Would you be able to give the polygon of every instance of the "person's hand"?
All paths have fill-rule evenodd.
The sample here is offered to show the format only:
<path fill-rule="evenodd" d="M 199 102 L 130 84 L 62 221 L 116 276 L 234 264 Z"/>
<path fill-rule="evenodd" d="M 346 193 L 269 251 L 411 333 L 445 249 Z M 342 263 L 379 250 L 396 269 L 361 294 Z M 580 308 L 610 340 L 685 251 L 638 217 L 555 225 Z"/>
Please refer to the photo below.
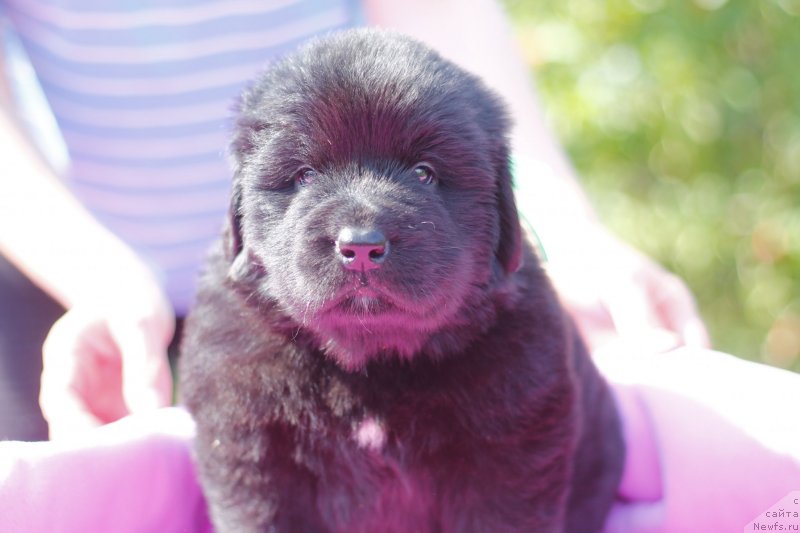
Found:
<path fill-rule="evenodd" d="M 638 351 L 661 352 L 680 346 L 709 347 L 709 338 L 703 322 L 698 313 L 693 297 L 683 281 L 597 224 L 587 222 L 583 227 L 570 229 L 553 247 L 544 246 L 549 257 L 548 270 L 566 306 L 574 318 L 592 350 L 628 348 Z"/>
<path fill-rule="evenodd" d="M 40 402 L 45 417 L 49 424 L 51 438 L 59 438 L 119 419 L 128 414 L 170 405 L 172 382 L 166 352 L 175 327 L 173 312 L 162 291 L 153 281 L 145 280 L 132 280 L 123 287 L 117 286 L 106 293 L 77 303 L 54 324 L 43 346 L 43 367 Z"/>

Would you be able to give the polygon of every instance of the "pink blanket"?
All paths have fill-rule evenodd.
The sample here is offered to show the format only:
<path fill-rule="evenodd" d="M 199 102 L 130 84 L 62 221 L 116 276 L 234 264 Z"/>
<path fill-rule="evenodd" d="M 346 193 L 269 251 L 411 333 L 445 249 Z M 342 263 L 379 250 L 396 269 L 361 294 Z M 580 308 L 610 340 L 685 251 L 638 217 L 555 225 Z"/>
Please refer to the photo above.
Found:
<path fill-rule="evenodd" d="M 606 533 L 650 532 L 757 531 L 750 522 L 776 523 L 766 510 L 793 491 L 800 491 L 800 376 L 709 351 L 682 349 L 665 354 L 633 357 L 615 355 L 597 360 L 614 388 L 624 420 L 628 457 L 618 500 L 606 524 Z M 99 429 L 72 442 L 24 443 L 0 442 L 0 532 L 201 532 L 210 531 L 202 497 L 197 485 L 189 451 L 193 425 L 186 412 L 173 407 L 144 416 L 131 417 Z M 786 519 L 793 500 L 782 507 Z"/>

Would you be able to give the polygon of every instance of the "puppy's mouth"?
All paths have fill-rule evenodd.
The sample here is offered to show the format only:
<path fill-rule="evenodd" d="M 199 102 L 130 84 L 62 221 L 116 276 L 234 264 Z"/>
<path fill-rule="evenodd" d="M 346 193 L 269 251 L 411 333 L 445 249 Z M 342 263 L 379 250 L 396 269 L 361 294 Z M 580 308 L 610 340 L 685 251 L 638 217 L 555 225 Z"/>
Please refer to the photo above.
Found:
<path fill-rule="evenodd" d="M 392 297 L 371 287 L 360 287 L 355 289 L 345 290 L 321 309 L 321 313 L 336 316 L 341 319 L 351 318 L 361 320 L 372 318 L 385 318 L 389 315 L 406 314 Z"/>

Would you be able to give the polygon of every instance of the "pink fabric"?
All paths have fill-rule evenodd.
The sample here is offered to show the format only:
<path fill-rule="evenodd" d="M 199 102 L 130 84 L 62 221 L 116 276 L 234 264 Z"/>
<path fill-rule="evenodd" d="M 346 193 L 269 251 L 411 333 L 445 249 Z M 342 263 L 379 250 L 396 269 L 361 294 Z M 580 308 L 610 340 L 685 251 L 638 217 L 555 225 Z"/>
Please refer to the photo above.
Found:
<path fill-rule="evenodd" d="M 187 412 L 170 407 L 146 416 L 130 417 L 93 431 L 84 438 L 70 442 L 46 442 L 36 443 L 0 442 L 0 531 L 7 533 L 130 533 L 159 532 L 167 533 L 211 531 L 205 512 L 205 505 L 196 480 L 189 449 L 194 426 Z"/>
<path fill-rule="evenodd" d="M 703 350 L 678 349 L 672 352 L 644 357 L 612 355 L 598 358 L 599 366 L 614 388 L 623 417 L 628 454 L 624 478 L 619 491 L 620 500 L 611 513 L 606 526 L 607 533 L 693 533 L 701 531 L 737 532 L 791 491 L 800 489 L 800 375 L 737 359 L 729 355 Z"/>
<path fill-rule="evenodd" d="M 800 376 L 709 351 L 681 349 L 666 354 L 630 357 L 617 354 L 597 359 L 615 392 L 624 422 L 628 454 L 618 502 L 607 521 L 606 533 L 742 531 L 744 526 L 791 491 L 800 489 Z M 0 531 L 7 532 L 202 532 L 210 530 L 188 451 L 194 425 L 184 411 L 172 408 L 124 420 L 99 429 L 80 440 L 66 443 L 0 443 Z"/>

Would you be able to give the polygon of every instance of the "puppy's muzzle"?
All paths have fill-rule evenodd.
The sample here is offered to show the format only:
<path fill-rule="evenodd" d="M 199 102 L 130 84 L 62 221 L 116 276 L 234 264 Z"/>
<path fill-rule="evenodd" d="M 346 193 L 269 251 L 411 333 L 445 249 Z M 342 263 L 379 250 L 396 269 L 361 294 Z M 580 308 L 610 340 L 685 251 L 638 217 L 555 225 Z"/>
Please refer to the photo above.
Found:
<path fill-rule="evenodd" d="M 345 227 L 340 231 L 335 244 L 337 256 L 346 270 L 365 271 L 380 268 L 389 255 L 390 245 L 384 234 L 378 228 L 363 228 Z"/>

